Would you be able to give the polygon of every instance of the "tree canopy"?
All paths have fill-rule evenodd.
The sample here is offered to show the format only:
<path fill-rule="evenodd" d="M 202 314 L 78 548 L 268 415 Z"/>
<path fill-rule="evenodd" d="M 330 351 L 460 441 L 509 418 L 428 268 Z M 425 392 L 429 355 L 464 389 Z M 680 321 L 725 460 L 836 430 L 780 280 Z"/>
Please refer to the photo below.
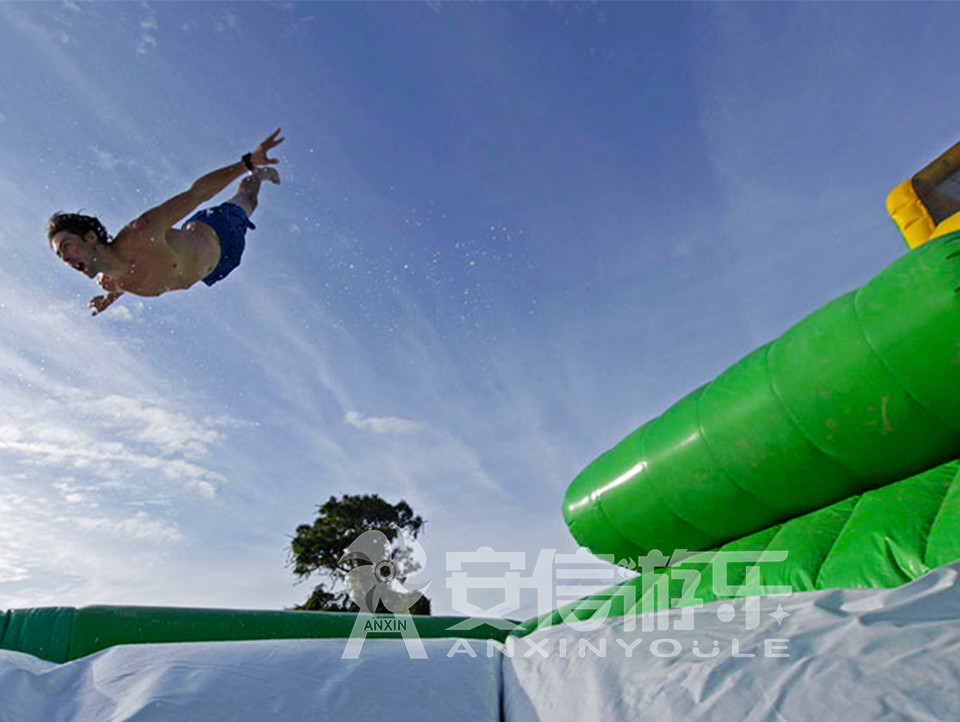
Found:
<path fill-rule="evenodd" d="M 295 609 L 303 610 L 355 612 L 362 609 L 353 601 L 364 593 L 369 608 L 362 611 L 387 612 L 409 607 L 409 613 L 430 615 L 430 600 L 406 585 L 407 579 L 422 570 L 422 562 L 410 544 L 422 531 L 425 522 L 404 500 L 392 505 L 375 494 L 333 497 L 317 508 L 317 516 L 313 523 L 299 525 L 291 542 L 290 562 L 295 575 L 301 580 L 316 574 L 326 578 L 315 586 L 309 598 Z"/>

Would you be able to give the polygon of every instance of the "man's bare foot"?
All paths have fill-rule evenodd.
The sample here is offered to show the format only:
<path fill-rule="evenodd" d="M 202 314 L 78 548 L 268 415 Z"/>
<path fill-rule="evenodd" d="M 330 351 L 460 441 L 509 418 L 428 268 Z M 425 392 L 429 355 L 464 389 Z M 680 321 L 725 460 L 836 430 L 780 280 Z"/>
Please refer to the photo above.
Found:
<path fill-rule="evenodd" d="M 252 175 L 261 181 L 266 180 L 275 184 L 280 184 L 280 179 L 278 171 L 275 168 L 260 166 L 253 171 Z"/>

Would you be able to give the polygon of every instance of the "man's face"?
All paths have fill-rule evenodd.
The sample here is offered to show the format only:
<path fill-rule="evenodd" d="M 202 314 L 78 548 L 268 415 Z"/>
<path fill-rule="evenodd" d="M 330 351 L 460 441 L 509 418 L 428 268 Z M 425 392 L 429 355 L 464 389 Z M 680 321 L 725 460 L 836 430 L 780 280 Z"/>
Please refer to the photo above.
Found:
<path fill-rule="evenodd" d="M 100 249 L 96 234 L 89 230 L 83 237 L 68 231 L 58 231 L 50 240 L 51 249 L 66 263 L 90 278 L 94 278 L 99 271 L 100 259 Z"/>

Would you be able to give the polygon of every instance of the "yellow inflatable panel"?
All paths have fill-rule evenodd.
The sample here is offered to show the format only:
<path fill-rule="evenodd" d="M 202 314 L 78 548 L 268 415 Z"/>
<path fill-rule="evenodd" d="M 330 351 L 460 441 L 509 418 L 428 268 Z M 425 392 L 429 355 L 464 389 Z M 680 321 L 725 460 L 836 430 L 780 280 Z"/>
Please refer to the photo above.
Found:
<path fill-rule="evenodd" d="M 887 211 L 900 230 L 910 248 L 915 248 L 931 239 L 936 226 L 927 210 L 915 192 L 912 178 L 898 185 L 887 197 Z"/>
<path fill-rule="evenodd" d="M 937 225 L 931 235 L 931 239 L 939 237 L 960 230 L 960 212 L 951 216 L 941 223 Z"/>
<path fill-rule="evenodd" d="M 910 178 L 893 189 L 887 197 L 887 210 L 905 238 L 908 246 L 912 249 L 932 239 L 960 229 L 960 141 Z"/>

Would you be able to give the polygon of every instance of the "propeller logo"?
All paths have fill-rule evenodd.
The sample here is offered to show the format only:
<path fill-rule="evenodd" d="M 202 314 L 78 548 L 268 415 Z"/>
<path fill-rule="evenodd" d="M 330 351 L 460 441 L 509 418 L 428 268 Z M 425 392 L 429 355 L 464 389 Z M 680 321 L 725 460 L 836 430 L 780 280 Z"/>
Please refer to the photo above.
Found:
<path fill-rule="evenodd" d="M 340 559 L 340 563 L 353 562 L 354 566 L 346 573 L 345 588 L 350 599 L 360 607 L 362 613 L 376 613 L 380 605 L 393 614 L 409 614 L 411 608 L 423 595 L 423 590 L 429 585 L 429 581 L 420 585 L 407 585 L 407 579 L 422 570 L 423 548 L 413 539 L 398 529 L 396 539 L 392 541 L 383 533 L 377 530 L 366 531 L 349 545 Z"/>

